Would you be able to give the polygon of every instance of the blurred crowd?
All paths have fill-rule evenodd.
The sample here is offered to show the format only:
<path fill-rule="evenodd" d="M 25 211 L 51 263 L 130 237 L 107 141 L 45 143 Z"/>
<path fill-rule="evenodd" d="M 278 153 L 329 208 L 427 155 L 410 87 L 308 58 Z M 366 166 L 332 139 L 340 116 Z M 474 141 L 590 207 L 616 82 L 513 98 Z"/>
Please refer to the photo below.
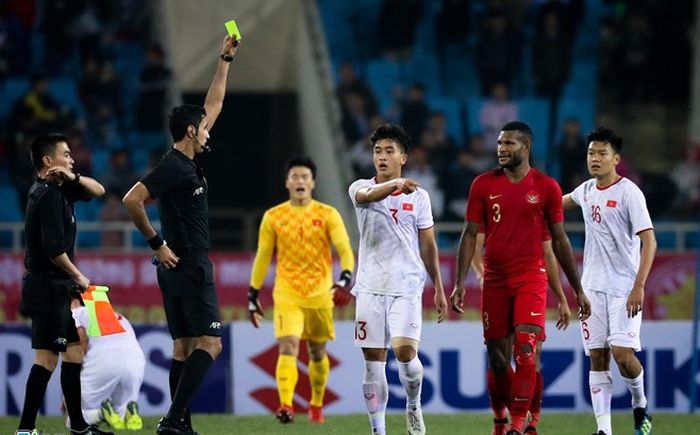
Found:
<path fill-rule="evenodd" d="M 100 178 L 108 191 L 104 199 L 79 208 L 80 218 L 108 221 L 118 221 L 127 219 L 120 201 L 125 192 L 159 155 L 168 143 L 165 122 L 172 76 L 164 51 L 151 35 L 152 3 L 135 0 L 104 1 L 94 0 L 2 0 L 0 4 L 0 93 L 5 107 L 0 113 L 0 188 L 10 185 L 16 190 L 17 208 L 22 214 L 26 205 L 26 192 L 37 174 L 28 158 L 30 145 L 37 135 L 49 131 L 63 132 L 70 138 L 75 171 Z M 106 246 L 123 246 L 122 233 L 107 232 L 96 242 Z M 14 208 L 15 204 L 6 203 L 3 208 Z"/>
<path fill-rule="evenodd" d="M 496 165 L 496 142 L 501 126 L 508 121 L 532 116 L 521 102 L 523 96 L 548 102 L 547 131 L 535 131 L 535 144 L 546 148 L 543 170 L 557 177 L 564 191 L 570 191 L 587 178 L 585 135 L 594 126 L 576 116 L 566 116 L 560 111 L 566 87 L 579 87 L 579 93 L 590 95 L 574 98 L 574 102 L 591 99 L 589 115 L 594 120 L 596 95 L 616 107 L 643 102 L 688 102 L 690 48 L 687 34 L 693 15 L 689 9 L 692 2 L 607 0 L 600 4 L 601 15 L 595 26 L 581 26 L 587 9 L 584 1 L 448 0 L 384 0 L 378 10 L 376 36 L 378 51 L 356 51 L 330 41 L 343 54 L 337 56 L 337 96 L 342 112 L 342 129 L 356 175 L 364 178 L 374 173 L 367 135 L 385 121 L 403 124 L 415 141 L 404 175 L 418 179 L 431 194 L 435 217 L 444 220 L 462 220 L 469 186 L 475 175 Z M 618 171 L 638 183 L 645 190 L 654 219 L 697 219 L 700 167 L 700 144 L 687 144 L 676 165 L 668 172 L 652 173 L 636 170 L 624 156 Z M 445 69 L 455 56 L 472 58 L 478 84 L 471 94 L 461 95 L 468 100 L 478 100 L 478 104 L 465 104 L 463 110 L 451 113 L 434 108 L 428 88 L 437 89 L 438 98 L 450 95 L 444 74 L 421 79 L 408 73 L 392 84 L 389 103 L 380 101 L 387 89 L 378 89 L 367 70 L 384 61 L 411 66 L 421 57 L 437 56 L 439 66 Z M 593 77 L 576 78 L 574 69 L 594 65 Z M 347 12 L 348 19 L 358 35 L 368 31 Z M 459 117 L 461 128 L 449 130 L 450 117 Z M 434 23 L 425 23 L 425 16 L 432 14 Z M 588 80 L 599 81 L 589 91 Z M 568 95 L 578 95 L 576 90 L 567 89 Z M 433 45 L 422 40 L 433 36 Z M 627 142 L 629 153 L 635 145 Z M 444 82 L 436 87 L 435 80 Z"/>

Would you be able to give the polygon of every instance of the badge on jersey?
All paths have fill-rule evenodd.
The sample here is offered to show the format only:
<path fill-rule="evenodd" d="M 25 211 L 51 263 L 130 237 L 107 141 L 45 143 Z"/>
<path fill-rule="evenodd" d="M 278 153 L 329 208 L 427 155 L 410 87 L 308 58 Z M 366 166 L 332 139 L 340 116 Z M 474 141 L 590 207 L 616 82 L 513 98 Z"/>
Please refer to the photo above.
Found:
<path fill-rule="evenodd" d="M 533 204 L 537 204 L 539 201 L 539 195 L 538 193 L 534 191 L 531 191 L 526 194 L 526 198 L 529 203 Z"/>
<path fill-rule="evenodd" d="M 403 203 L 402 206 L 402 210 L 405 211 L 413 211 L 413 204 L 411 203 Z"/>
<path fill-rule="evenodd" d="M 616 208 L 617 202 L 618 201 L 612 200 L 607 200 L 606 205 L 606 207 L 615 208 Z"/>

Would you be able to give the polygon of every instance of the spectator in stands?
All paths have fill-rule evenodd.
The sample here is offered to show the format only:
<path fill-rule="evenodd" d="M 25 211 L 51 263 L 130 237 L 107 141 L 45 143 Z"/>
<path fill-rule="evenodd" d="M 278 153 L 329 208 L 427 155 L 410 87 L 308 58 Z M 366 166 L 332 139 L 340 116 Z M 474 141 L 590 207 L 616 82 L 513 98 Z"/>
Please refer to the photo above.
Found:
<path fill-rule="evenodd" d="M 50 72 L 54 75 L 63 75 L 69 72 L 65 69 L 67 64 L 72 58 L 74 48 L 72 30 L 74 20 L 81 11 L 81 5 L 79 1 L 42 1 L 43 10 L 41 15 L 42 19 L 39 25 L 39 29 L 43 35 L 44 49 L 45 58 L 43 65 L 50 67 Z"/>
<path fill-rule="evenodd" d="M 444 54 L 444 49 L 450 45 L 458 45 L 465 42 L 470 30 L 471 4 L 471 0 L 442 0 L 441 10 L 437 15 L 435 19 L 435 27 L 438 46 L 438 51 Z"/>
<path fill-rule="evenodd" d="M 108 170 L 101 177 L 102 182 L 107 192 L 115 195 L 121 199 L 131 187 L 135 184 L 139 177 L 134 172 L 129 157 L 128 152 L 124 149 L 119 149 L 112 152 L 110 157 Z"/>
<path fill-rule="evenodd" d="M 552 102 L 557 102 L 563 87 L 569 79 L 571 64 L 571 46 L 570 37 L 563 31 L 559 16 L 553 12 L 549 12 L 544 16 L 532 46 L 533 58 L 533 71 L 537 96 L 549 97 Z"/>
<path fill-rule="evenodd" d="M 140 80 L 137 108 L 137 114 L 135 120 L 136 128 L 141 131 L 150 132 L 159 132 L 164 129 L 165 109 L 167 102 L 168 92 L 172 79 L 172 73 L 165 63 L 165 54 L 162 48 L 158 44 L 153 44 L 147 49 L 146 59 L 146 63 L 141 73 Z"/>
<path fill-rule="evenodd" d="M 491 89 L 491 98 L 484 103 L 479 114 L 481 133 L 488 148 L 494 151 L 496 150 L 498 137 L 502 126 L 508 122 L 519 118 L 519 111 L 517 105 L 510 100 L 508 89 L 504 82 L 495 82 Z"/>
<path fill-rule="evenodd" d="M 104 205 L 101 210 L 99 218 L 101 222 L 124 222 L 129 223 L 129 217 L 125 207 L 122 205 L 120 196 L 108 191 L 105 196 Z M 101 246 L 104 248 L 124 248 L 124 231 L 114 230 L 103 230 L 101 234 Z"/>
<path fill-rule="evenodd" d="M 31 88 L 18 101 L 14 109 L 13 117 L 22 117 L 24 121 L 39 129 L 55 129 L 59 127 L 59 123 L 62 110 L 60 106 L 48 92 L 48 82 L 45 76 L 36 73 L 31 79 Z"/>
<path fill-rule="evenodd" d="M 355 178 L 371 178 L 376 174 L 376 170 L 374 166 L 373 155 L 373 150 L 370 146 L 370 138 L 371 132 L 375 131 L 380 126 L 386 123 L 385 119 L 379 115 L 375 115 L 370 118 L 369 124 L 369 128 L 365 133 L 361 139 L 355 142 L 350 150 L 349 154 L 353 169 L 355 174 Z"/>
<path fill-rule="evenodd" d="M 421 187 L 430 193 L 430 200 L 434 217 L 438 220 L 442 217 L 444 211 L 445 199 L 445 194 L 441 187 L 437 173 L 430 164 L 430 158 L 428 150 L 422 146 L 415 146 L 411 152 L 409 159 L 402 176 L 419 182 Z"/>
<path fill-rule="evenodd" d="M 506 15 L 500 12 L 492 12 L 486 19 L 486 23 L 478 38 L 476 50 L 476 68 L 481 82 L 482 94 L 487 95 L 496 83 L 504 83 L 510 86 L 515 73 L 520 68 L 522 53 L 519 32 L 509 26 Z"/>
<path fill-rule="evenodd" d="M 588 177 L 588 172 L 584 157 L 586 154 L 588 145 L 586 142 L 581 130 L 581 126 L 578 120 L 573 118 L 569 118 L 564 122 L 562 136 L 556 146 L 556 150 L 560 176 L 558 176 L 563 192 L 569 192 L 585 181 Z"/>
<path fill-rule="evenodd" d="M 414 82 L 411 86 L 405 98 L 401 102 L 401 124 L 404 128 L 414 140 L 419 139 L 426 125 L 428 119 L 429 111 L 425 96 L 425 88 L 423 84 Z"/>
<path fill-rule="evenodd" d="M 546 26 L 545 21 L 552 19 L 548 17 L 552 15 L 556 16 L 561 31 L 564 35 L 564 37 L 571 44 L 576 36 L 577 28 L 583 18 L 584 0 L 569 0 L 565 3 L 560 0 L 549 0 L 542 3 L 539 7 L 537 11 L 535 26 L 539 30 Z"/>
<path fill-rule="evenodd" d="M 619 50 L 615 57 L 619 63 L 616 74 L 620 76 L 619 82 L 620 98 L 623 102 L 638 101 L 648 98 L 648 89 L 650 74 L 650 47 L 652 36 L 648 21 L 641 12 L 633 12 L 623 24 L 623 29 L 619 41 Z"/>
<path fill-rule="evenodd" d="M 84 130 L 79 126 L 76 125 L 67 130 L 71 138 L 71 156 L 74 161 L 74 170 L 84 175 L 92 175 L 92 153 L 90 147 L 86 142 Z"/>
<path fill-rule="evenodd" d="M 472 160 L 471 165 L 473 169 L 479 173 L 481 173 L 493 168 L 497 165 L 497 154 L 491 144 L 487 144 L 482 135 L 477 134 L 470 137 L 469 150 L 472 155 Z"/>
<path fill-rule="evenodd" d="M 446 171 L 455 154 L 456 144 L 455 140 L 447 131 L 447 118 L 445 113 L 441 111 L 433 111 L 430 115 L 426 126 L 420 138 L 420 143 L 429 153 L 431 162 L 434 169 L 437 173 L 442 173 Z"/>
<path fill-rule="evenodd" d="M 411 48 L 414 42 L 416 29 L 421 17 L 423 9 L 423 0 L 384 0 L 381 9 L 378 22 L 379 42 L 381 48 L 385 55 L 393 59 L 404 59 L 409 57 Z"/>
<path fill-rule="evenodd" d="M 444 218 L 447 220 L 462 221 L 464 217 L 469 188 L 473 180 L 481 171 L 475 169 L 476 165 L 476 157 L 467 149 L 463 148 L 458 150 L 456 158 L 450 165 L 445 178 L 442 184 L 445 186 L 446 205 Z"/>
<path fill-rule="evenodd" d="M 338 85 L 336 89 L 336 94 L 343 110 L 347 110 L 343 105 L 346 94 L 358 94 L 364 99 L 367 115 L 372 116 L 378 112 L 378 108 L 375 96 L 367 82 L 357 76 L 354 66 L 351 62 L 343 62 L 340 68 Z"/>
<path fill-rule="evenodd" d="M 31 145 L 36 136 L 27 132 L 17 130 L 13 130 L 14 134 L 8 134 L 7 151 L 7 158 L 10 175 L 10 181 L 16 190 L 20 209 L 23 215 L 26 211 L 27 202 L 28 198 L 27 194 L 29 189 L 36 178 L 36 170 L 27 157 L 30 153 Z"/>
<path fill-rule="evenodd" d="M 350 144 L 354 143 L 362 138 L 368 130 L 369 119 L 365 101 L 361 94 L 351 92 L 344 95 L 344 107 L 341 124 L 346 141 L 346 143 Z"/>
<path fill-rule="evenodd" d="M 101 62 L 104 58 L 100 35 L 101 29 L 97 14 L 98 10 L 94 0 L 82 0 L 79 11 L 72 24 L 71 33 L 79 50 L 80 60 L 84 62 L 88 59 L 95 59 Z"/>
<path fill-rule="evenodd" d="M 684 153 L 683 159 L 678 162 L 673 168 L 670 173 L 670 177 L 675 184 L 678 192 L 674 202 L 674 209 L 684 218 L 692 218 L 697 216 L 700 199 L 700 143 L 689 143 Z"/>

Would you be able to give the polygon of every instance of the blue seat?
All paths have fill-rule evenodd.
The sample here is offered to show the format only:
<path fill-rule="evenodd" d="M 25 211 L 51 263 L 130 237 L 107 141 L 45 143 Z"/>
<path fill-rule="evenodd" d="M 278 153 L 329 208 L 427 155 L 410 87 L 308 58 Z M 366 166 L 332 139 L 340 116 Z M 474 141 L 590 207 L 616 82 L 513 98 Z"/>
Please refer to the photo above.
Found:
<path fill-rule="evenodd" d="M 454 139 L 457 145 L 461 147 L 464 142 L 464 131 L 461 103 L 458 100 L 447 97 L 429 97 L 427 101 L 430 111 L 440 111 L 446 114 L 447 127 L 447 131 Z"/>
<path fill-rule="evenodd" d="M 595 128 L 595 105 L 594 96 L 589 96 L 589 98 L 564 98 L 560 100 L 557 113 L 557 122 L 555 140 L 559 140 L 562 135 L 564 122 L 568 119 L 574 119 L 578 120 L 581 126 L 581 130 L 583 135 Z"/>
<path fill-rule="evenodd" d="M 583 60 L 574 63 L 572 66 L 572 72 L 570 80 L 565 86 L 563 92 L 563 98 L 589 98 L 597 93 L 597 84 L 598 70 L 597 63 L 593 60 Z"/>
<path fill-rule="evenodd" d="M 10 78 L 5 81 L 4 84 L 0 84 L 0 95 L 3 102 L 0 106 L 0 120 L 6 119 L 10 114 L 17 101 L 29 90 L 30 84 L 28 80 L 24 78 Z"/>
<path fill-rule="evenodd" d="M 2 202 L 2 206 L 0 206 L 0 221 L 7 222 L 23 221 L 24 217 L 22 212 L 20 209 L 19 200 L 16 189 L 12 186 L 6 185 L 2 185 L 0 188 L 0 201 Z"/>
<path fill-rule="evenodd" d="M 480 113 L 484 103 L 484 99 L 480 97 L 475 97 L 467 99 L 466 106 L 467 129 L 470 136 L 481 133 Z"/>
<path fill-rule="evenodd" d="M 133 131 L 129 133 L 127 139 L 128 147 L 132 149 L 145 149 L 150 151 L 163 150 L 170 144 L 170 141 L 163 132 L 153 132 Z"/>
<path fill-rule="evenodd" d="M 72 79 L 61 78 L 63 79 L 50 79 L 48 82 L 48 92 L 56 101 L 61 106 L 66 106 L 78 114 L 83 114 L 83 106 L 78 97 L 76 81 Z"/>
<path fill-rule="evenodd" d="M 393 102 L 392 92 L 394 87 L 402 84 L 401 75 L 401 66 L 399 62 L 384 60 L 378 60 L 367 63 L 367 81 L 375 94 L 379 107 L 381 113 L 385 113 L 391 106 Z"/>
<path fill-rule="evenodd" d="M 105 174 L 108 169 L 109 169 L 110 151 L 102 149 L 94 149 L 92 152 L 92 165 L 93 175 L 98 179 Z"/>

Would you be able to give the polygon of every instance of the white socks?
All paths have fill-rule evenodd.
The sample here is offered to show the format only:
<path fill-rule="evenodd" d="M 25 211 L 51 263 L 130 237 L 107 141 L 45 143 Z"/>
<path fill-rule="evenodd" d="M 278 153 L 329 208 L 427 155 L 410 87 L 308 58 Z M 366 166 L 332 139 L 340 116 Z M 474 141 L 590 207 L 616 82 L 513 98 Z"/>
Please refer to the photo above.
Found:
<path fill-rule="evenodd" d="M 365 371 L 363 387 L 363 395 L 366 403 L 373 434 L 385 435 L 386 431 L 385 414 L 388 401 L 388 386 L 386 376 L 386 362 L 376 361 L 365 361 Z"/>
<path fill-rule="evenodd" d="M 400 380 L 406 392 L 407 398 L 407 406 L 420 406 L 422 381 L 423 379 L 423 366 L 418 357 L 417 357 L 406 363 L 397 360 L 399 375 Z"/>
<path fill-rule="evenodd" d="M 612 381 L 611 371 L 589 371 L 589 384 L 592 404 L 598 427 L 598 431 L 602 431 L 608 435 L 612 435 L 611 418 Z"/>
<path fill-rule="evenodd" d="M 645 408 L 647 404 L 647 401 L 644 390 L 644 371 L 643 369 L 636 378 L 632 379 L 627 378 L 623 377 L 622 378 L 631 394 L 632 398 L 632 408 Z"/>

